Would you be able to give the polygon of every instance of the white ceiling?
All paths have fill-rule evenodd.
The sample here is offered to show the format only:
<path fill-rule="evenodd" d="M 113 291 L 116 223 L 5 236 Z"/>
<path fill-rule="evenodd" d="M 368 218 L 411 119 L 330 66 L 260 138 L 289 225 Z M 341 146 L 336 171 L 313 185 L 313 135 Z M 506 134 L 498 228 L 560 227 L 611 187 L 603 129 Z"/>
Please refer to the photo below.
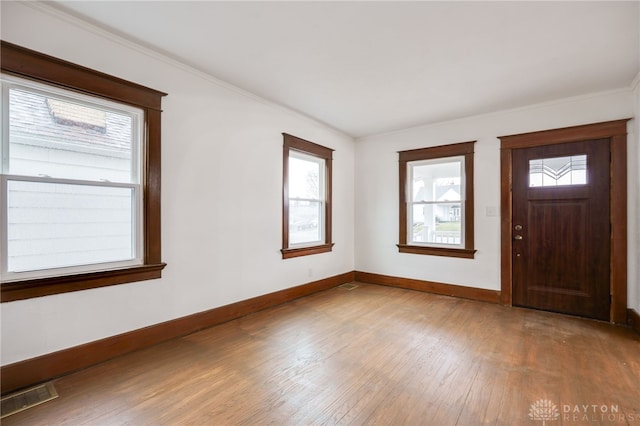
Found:
<path fill-rule="evenodd" d="M 594 92 L 628 87 L 640 69 L 640 15 L 638 2 L 329 2 L 106 1 L 57 1 L 58 7 L 241 88 L 312 117 L 356 137 Z"/>

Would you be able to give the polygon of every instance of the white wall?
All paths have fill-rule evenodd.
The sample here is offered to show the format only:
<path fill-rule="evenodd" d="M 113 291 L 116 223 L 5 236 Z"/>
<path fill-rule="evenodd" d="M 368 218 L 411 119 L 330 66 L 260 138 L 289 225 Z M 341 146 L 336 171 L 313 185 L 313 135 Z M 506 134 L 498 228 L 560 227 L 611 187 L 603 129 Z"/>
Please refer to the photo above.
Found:
<path fill-rule="evenodd" d="M 1 2 L 1 39 L 169 93 L 163 101 L 162 134 L 162 258 L 168 264 L 161 279 L 1 304 L 2 365 L 7 364 L 301 284 L 354 270 L 354 207 L 354 144 L 351 138 L 305 117 L 269 103 L 156 54 L 138 47 L 43 7 L 23 3 Z M 282 131 L 334 148 L 333 232 L 335 245 L 332 253 L 281 260 L 282 164 Z"/>
<path fill-rule="evenodd" d="M 431 125 L 418 127 L 392 133 L 362 138 L 356 142 L 356 246 L 356 270 L 366 272 L 496 290 L 500 290 L 500 217 L 488 215 L 487 209 L 500 209 L 500 136 L 632 117 L 634 113 L 632 91 L 628 89 L 586 96 Z M 398 151 L 461 142 L 477 140 L 475 147 L 474 189 L 475 213 L 475 247 L 477 251 L 475 259 L 463 259 L 398 253 Z M 631 184 L 629 193 L 630 221 L 638 221 L 635 211 L 638 195 L 638 184 Z M 637 278 L 629 281 L 630 292 L 636 301 Z M 633 248 L 630 252 L 629 263 L 635 265 L 637 249 Z M 630 246 L 637 246 L 638 238 L 630 232 Z M 634 135 L 629 135 L 630 145 L 637 139 Z"/>
<path fill-rule="evenodd" d="M 629 169 L 631 175 L 635 174 L 635 179 L 630 179 L 629 183 L 630 201 L 635 197 L 634 210 L 629 216 L 629 231 L 630 235 L 629 242 L 629 306 L 633 308 L 638 313 L 640 313 L 640 206 L 640 72 L 636 77 L 633 83 L 633 91 L 635 118 L 631 123 L 631 131 L 634 132 L 635 136 L 630 135 L 629 152 Z"/>

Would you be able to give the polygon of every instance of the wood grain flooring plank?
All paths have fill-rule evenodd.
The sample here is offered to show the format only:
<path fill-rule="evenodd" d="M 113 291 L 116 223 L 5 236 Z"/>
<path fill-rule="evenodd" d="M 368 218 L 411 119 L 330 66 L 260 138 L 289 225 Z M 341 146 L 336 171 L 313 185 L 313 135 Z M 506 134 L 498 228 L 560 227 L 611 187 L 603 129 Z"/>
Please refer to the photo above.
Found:
<path fill-rule="evenodd" d="M 531 406 L 540 400 L 555 403 L 561 417 L 546 423 L 551 426 L 596 425 L 640 425 L 640 336 L 628 328 L 589 320 L 384 286 L 359 283 L 355 290 L 334 288 L 113 359 L 54 381 L 59 398 L 4 419 L 2 425 L 315 425 L 425 425 L 429 426 L 528 425 L 542 424 L 529 416 Z"/>

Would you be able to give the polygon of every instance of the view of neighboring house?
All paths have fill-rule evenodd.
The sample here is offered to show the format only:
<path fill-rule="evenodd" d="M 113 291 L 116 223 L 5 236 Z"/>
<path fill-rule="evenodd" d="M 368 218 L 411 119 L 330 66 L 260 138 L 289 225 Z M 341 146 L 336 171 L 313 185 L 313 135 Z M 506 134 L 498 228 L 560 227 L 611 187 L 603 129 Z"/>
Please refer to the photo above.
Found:
<path fill-rule="evenodd" d="M 32 181 L 10 181 L 8 188 L 8 271 L 15 271 L 67 267 L 85 263 L 100 263 L 130 259 L 135 255 L 131 236 L 136 232 L 132 206 L 135 188 L 116 186 L 109 183 L 129 183 L 136 180 L 137 171 L 131 167 L 135 144 L 132 129 L 133 114 L 114 110 L 110 107 L 98 108 L 84 104 L 78 99 L 71 99 L 41 92 L 36 88 L 13 85 L 9 91 L 10 107 L 10 174 L 34 176 Z"/>

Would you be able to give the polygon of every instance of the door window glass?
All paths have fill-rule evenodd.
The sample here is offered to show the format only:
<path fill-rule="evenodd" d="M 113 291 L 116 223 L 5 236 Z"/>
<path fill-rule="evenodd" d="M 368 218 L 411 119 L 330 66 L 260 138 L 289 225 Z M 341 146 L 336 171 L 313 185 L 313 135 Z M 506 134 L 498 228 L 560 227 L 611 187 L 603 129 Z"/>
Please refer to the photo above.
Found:
<path fill-rule="evenodd" d="M 530 160 L 529 163 L 529 187 L 541 187 L 571 185 L 583 185 L 587 183 L 587 155 L 570 156 Z"/>

